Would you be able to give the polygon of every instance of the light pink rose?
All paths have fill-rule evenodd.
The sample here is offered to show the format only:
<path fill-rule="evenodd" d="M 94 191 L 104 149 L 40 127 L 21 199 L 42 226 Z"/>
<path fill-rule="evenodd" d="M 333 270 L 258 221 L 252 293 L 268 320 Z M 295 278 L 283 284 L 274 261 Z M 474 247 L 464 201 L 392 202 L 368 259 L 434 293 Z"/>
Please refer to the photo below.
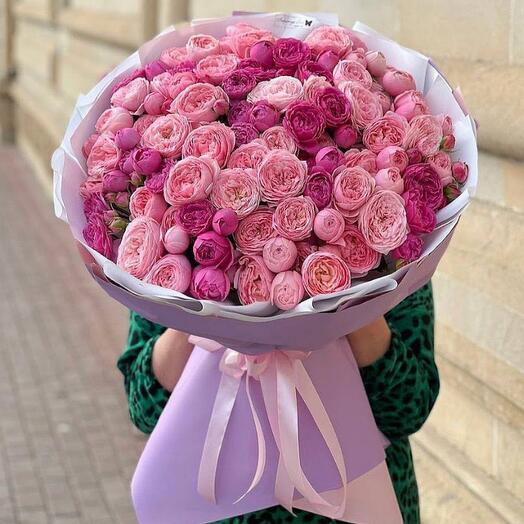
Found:
<path fill-rule="evenodd" d="M 352 117 L 354 125 L 359 129 L 363 129 L 379 118 L 383 116 L 383 110 L 381 102 L 379 98 L 376 94 L 357 83 L 349 82 L 341 82 L 338 87 L 348 98 L 352 104 Z"/>
<path fill-rule="evenodd" d="M 269 151 L 269 149 L 266 144 L 262 139 L 256 139 L 246 144 L 243 144 L 232 153 L 227 164 L 229 168 L 238 168 L 247 169 L 245 168 L 257 169 Z"/>
<path fill-rule="evenodd" d="M 210 194 L 214 178 L 218 175 L 220 168 L 215 160 L 205 157 L 187 157 L 181 160 L 170 168 L 164 187 L 164 196 L 166 201 L 174 207 L 179 207 L 185 203 L 192 202 L 206 198 Z"/>
<path fill-rule="evenodd" d="M 260 41 L 273 41 L 274 37 L 270 31 L 254 28 L 249 29 L 245 28 L 247 30 L 240 30 L 230 35 L 230 44 L 234 52 L 241 58 L 248 58 L 251 46 Z"/>
<path fill-rule="evenodd" d="M 390 95 L 385 92 L 381 85 L 374 81 L 371 87 L 370 91 L 377 96 L 379 100 L 384 114 L 394 109 Z"/>
<path fill-rule="evenodd" d="M 410 122 L 408 130 L 403 144 L 405 149 L 416 148 L 421 152 L 423 156 L 428 156 L 438 151 L 442 138 L 442 127 L 438 118 L 432 115 L 422 115 L 414 117 Z"/>
<path fill-rule="evenodd" d="M 370 271 L 378 267 L 381 259 L 381 254 L 376 251 L 367 245 L 366 241 L 359 229 L 353 225 L 348 225 L 343 236 L 344 244 L 340 246 L 340 252 L 341 256 L 348 266 L 354 276 L 364 276 Z"/>
<path fill-rule="evenodd" d="M 141 216 L 147 216 L 161 223 L 164 214 L 168 207 L 168 206 L 161 193 L 154 193 L 144 186 L 143 186 L 136 189 L 131 196 L 129 202 L 129 207 L 132 219 Z"/>
<path fill-rule="evenodd" d="M 416 85 L 414 79 L 410 73 L 392 68 L 388 68 L 381 80 L 384 89 L 392 96 L 397 96 L 408 90 L 416 90 Z"/>
<path fill-rule="evenodd" d="M 361 209 L 358 218 L 358 226 L 369 247 L 385 255 L 400 245 L 405 241 L 408 231 L 408 227 L 406 213 L 402 197 L 393 191 L 385 190 L 381 190 L 374 193 L 371 197 Z"/>
<path fill-rule="evenodd" d="M 133 126 L 133 118 L 129 111 L 121 107 L 114 107 L 105 110 L 100 116 L 95 124 L 95 128 L 98 134 L 101 134 L 107 132 L 115 133 L 121 129 L 128 128 Z"/>
<path fill-rule="evenodd" d="M 341 57 L 347 53 L 352 47 L 352 42 L 350 34 L 348 33 L 346 29 L 339 26 L 321 26 L 312 30 L 310 34 L 305 38 L 305 43 L 309 45 L 314 55 L 317 56 L 326 51 L 331 51 Z"/>
<path fill-rule="evenodd" d="M 387 65 L 385 56 L 379 51 L 370 51 L 365 54 L 365 58 L 368 70 L 373 76 L 381 78 L 386 71 Z"/>
<path fill-rule="evenodd" d="M 239 58 L 234 54 L 228 53 L 230 54 L 218 54 L 208 56 L 198 62 L 195 69 L 195 73 L 200 81 L 217 85 L 221 84 L 227 75 L 237 68 Z"/>
<path fill-rule="evenodd" d="M 183 145 L 191 130 L 191 126 L 188 120 L 184 116 L 170 114 L 158 118 L 145 130 L 142 139 L 142 145 L 158 151 L 163 156 L 169 158 L 179 158 L 181 154 Z"/>
<path fill-rule="evenodd" d="M 283 237 L 293 241 L 300 241 L 305 239 L 310 236 L 313 230 L 313 224 L 317 210 L 315 205 L 310 197 L 302 196 L 297 196 L 293 197 L 287 197 L 280 201 L 275 210 L 273 217 L 273 226 L 277 233 Z"/>
<path fill-rule="evenodd" d="M 235 136 L 232 130 L 228 127 L 221 123 L 217 122 L 195 128 L 187 137 L 182 148 L 182 153 L 183 157 L 192 156 L 199 157 L 204 156 L 215 159 L 221 168 L 225 167 L 235 144 Z"/>
<path fill-rule="evenodd" d="M 341 249 L 339 245 L 331 244 L 323 244 L 325 245 L 321 245 L 318 249 L 318 251 L 330 253 L 342 258 L 341 255 Z"/>
<path fill-rule="evenodd" d="M 82 146 L 82 153 L 85 159 L 88 157 L 94 144 L 95 144 L 99 136 L 99 134 L 97 133 L 93 133 L 86 139 Z"/>
<path fill-rule="evenodd" d="M 261 256 L 254 255 L 250 256 L 242 256 L 239 260 L 239 266 L 234 277 L 234 286 L 237 291 L 239 299 L 242 304 L 247 305 L 256 302 L 266 302 L 270 300 L 271 285 L 274 277 L 273 273 L 267 268 Z"/>
<path fill-rule="evenodd" d="M 355 61 L 342 60 L 337 65 L 333 71 L 333 79 L 336 87 L 342 82 L 349 81 L 354 82 L 359 84 L 366 89 L 370 89 L 372 84 L 373 80 L 370 74 L 363 65 Z"/>
<path fill-rule="evenodd" d="M 160 59 L 161 61 L 171 68 L 175 68 L 176 67 L 183 62 L 187 61 L 188 59 L 187 49 L 184 47 L 171 47 L 161 52 Z"/>
<path fill-rule="evenodd" d="M 219 41 L 211 35 L 198 34 L 191 36 L 186 44 L 187 55 L 192 60 L 196 62 L 210 55 L 218 54 L 219 50 Z"/>
<path fill-rule="evenodd" d="M 422 94 L 418 91 L 414 90 L 404 92 L 395 98 L 394 105 L 395 113 L 404 116 L 409 121 L 416 116 L 429 113 L 429 110 Z"/>
<path fill-rule="evenodd" d="M 376 120 L 365 129 L 363 136 L 363 142 L 366 147 L 375 153 L 378 153 L 389 146 L 401 146 L 405 139 L 409 124 L 405 118 L 392 112 L 388 112 L 383 117 Z"/>
<path fill-rule="evenodd" d="M 139 77 L 116 90 L 111 97 L 111 104 L 117 107 L 121 107 L 133 114 L 139 115 L 143 113 L 143 105 L 145 98 L 149 92 L 149 81 L 144 78 Z"/>
<path fill-rule="evenodd" d="M 343 215 L 335 209 L 331 208 L 325 208 L 316 215 L 313 228 L 314 232 L 319 239 L 332 244 L 338 243 L 344 232 L 345 226 L 345 221 Z"/>
<path fill-rule="evenodd" d="M 280 309 L 285 311 L 290 310 L 297 306 L 302 300 L 305 293 L 301 275 L 295 271 L 285 271 L 277 274 L 272 281 L 270 296 L 271 303 Z"/>
<path fill-rule="evenodd" d="M 174 225 L 165 231 L 162 238 L 164 246 L 167 252 L 173 254 L 181 254 L 185 252 L 188 248 L 190 243 L 190 238 L 187 232 L 178 225 Z"/>
<path fill-rule="evenodd" d="M 361 65 L 365 68 L 367 68 L 366 55 L 365 51 L 364 51 L 360 49 L 355 49 L 357 50 L 352 50 L 342 57 L 343 60 L 353 62 L 359 63 Z"/>
<path fill-rule="evenodd" d="M 260 82 L 248 95 L 247 100 L 252 103 L 265 100 L 272 105 L 279 111 L 283 111 L 292 103 L 302 98 L 303 92 L 303 87 L 301 82 L 297 78 L 289 76 L 280 76 L 268 81 Z"/>
<path fill-rule="evenodd" d="M 170 112 L 186 117 L 190 122 L 198 124 L 205 122 L 211 122 L 216 120 L 227 112 L 229 105 L 229 100 L 226 94 L 221 87 L 206 83 L 197 83 L 189 86 L 176 97 L 171 105 Z"/>
<path fill-rule="evenodd" d="M 225 300 L 229 293 L 231 284 L 226 272 L 218 268 L 210 267 L 197 266 L 193 271 L 190 287 L 190 294 L 194 297 L 201 300 L 212 300 L 221 302 Z"/>
<path fill-rule="evenodd" d="M 394 167 L 398 168 L 402 173 L 409 164 L 409 159 L 408 155 L 405 150 L 400 147 L 396 146 L 388 146 L 379 152 L 376 158 L 376 164 L 378 169 L 382 169 L 390 167 Z"/>
<path fill-rule="evenodd" d="M 297 249 L 294 242 L 281 236 L 277 236 L 268 240 L 263 249 L 263 258 L 266 265 L 272 272 L 277 273 L 289 270 L 295 263 L 297 256 Z"/>
<path fill-rule="evenodd" d="M 332 87 L 332 85 L 325 77 L 312 75 L 305 80 L 303 86 L 303 96 L 306 101 L 314 103 L 320 93 L 326 88 Z"/>
<path fill-rule="evenodd" d="M 158 260 L 151 268 L 144 280 L 149 283 L 179 292 L 184 293 L 189 287 L 191 279 L 192 270 L 190 262 L 186 256 L 179 254 L 168 254 Z"/>
<path fill-rule="evenodd" d="M 262 199 L 270 203 L 275 204 L 287 197 L 299 195 L 303 190 L 307 174 L 307 168 L 306 163 L 300 160 L 294 155 L 288 151 L 282 150 L 271 150 L 264 158 L 258 169 L 257 175 Z"/>
<path fill-rule="evenodd" d="M 141 116 L 134 122 L 133 127 L 139 134 L 142 137 L 145 131 L 155 120 L 160 117 L 157 115 L 151 115 L 145 114 Z"/>
<path fill-rule="evenodd" d="M 121 157 L 121 152 L 115 143 L 114 136 L 110 133 L 103 133 L 98 138 L 92 147 L 86 162 L 87 166 L 88 175 L 96 180 L 101 180 L 104 173 L 112 170 L 117 167 Z"/>
<path fill-rule="evenodd" d="M 125 231 L 120 245 L 118 250 L 117 263 L 119 267 L 133 276 L 140 279 L 144 278 L 154 264 L 163 255 L 163 246 L 161 240 L 161 236 L 160 225 L 154 219 L 144 216 L 140 216 L 130 222 Z"/>
<path fill-rule="evenodd" d="M 298 151 L 297 145 L 290 134 L 285 130 L 283 126 L 275 126 L 268 129 L 262 133 L 261 138 L 270 150 L 278 149 L 282 150 L 286 150 L 294 154 Z"/>
<path fill-rule="evenodd" d="M 404 184 L 401 173 L 399 168 L 395 167 L 390 167 L 386 168 L 380 169 L 374 177 L 376 184 L 377 189 L 385 189 L 393 191 L 398 194 L 402 194 L 404 190 Z"/>
<path fill-rule="evenodd" d="M 350 220 L 356 219 L 359 209 L 366 203 L 373 193 L 375 189 L 375 181 L 371 175 L 361 167 L 350 167 L 340 166 L 334 173 L 335 178 L 333 191 L 335 207 L 341 212 L 343 216 Z"/>
<path fill-rule="evenodd" d="M 452 134 L 453 132 L 453 122 L 450 116 L 449 115 L 439 114 L 440 115 L 436 115 L 437 119 L 441 122 L 442 128 L 442 132 L 443 136 L 447 136 Z"/>
<path fill-rule="evenodd" d="M 255 172 L 252 169 L 233 168 L 223 170 L 215 177 L 210 197 L 211 202 L 218 209 L 228 208 L 233 210 L 239 218 L 243 218 L 253 212 L 258 207 L 260 196 Z"/>
<path fill-rule="evenodd" d="M 377 172 L 377 155 L 370 150 L 364 149 L 360 151 L 357 149 L 349 149 L 344 155 L 344 165 L 347 167 L 360 167 L 369 173 L 373 175 Z"/>
<path fill-rule="evenodd" d="M 187 87 L 197 82 L 197 76 L 191 71 L 172 73 L 174 72 L 167 71 L 154 77 L 150 85 L 152 93 L 159 93 L 167 100 L 171 102 Z"/>
<path fill-rule="evenodd" d="M 234 238 L 238 249 L 245 254 L 261 254 L 265 245 L 270 238 L 277 236 L 273 226 L 273 210 L 262 207 L 259 208 L 241 220 L 234 234 Z"/>
<path fill-rule="evenodd" d="M 322 251 L 318 251 L 308 256 L 305 260 L 301 270 L 304 287 L 307 293 L 311 296 L 334 293 L 335 292 L 344 290 L 349 288 L 351 284 L 351 276 L 349 268 L 343 259 L 334 254 Z"/>
<path fill-rule="evenodd" d="M 445 186 L 449 184 L 453 181 L 452 170 L 452 162 L 449 155 L 443 151 L 439 151 L 431 155 L 427 156 L 426 161 L 437 173 L 442 181 L 442 185 Z"/>

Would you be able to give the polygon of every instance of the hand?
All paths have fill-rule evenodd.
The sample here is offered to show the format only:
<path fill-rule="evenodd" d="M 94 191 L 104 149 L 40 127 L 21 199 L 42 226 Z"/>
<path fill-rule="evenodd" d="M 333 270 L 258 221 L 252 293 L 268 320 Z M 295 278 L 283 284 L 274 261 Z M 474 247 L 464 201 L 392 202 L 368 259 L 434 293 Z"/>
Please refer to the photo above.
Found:
<path fill-rule="evenodd" d="M 389 348 L 391 340 L 391 331 L 384 317 L 383 316 L 348 335 L 346 335 L 358 365 L 361 368 L 371 365 L 383 356 Z"/>
<path fill-rule="evenodd" d="M 168 391 L 172 391 L 176 385 L 184 369 L 188 359 L 194 346 L 188 342 L 188 335 L 180 331 L 172 329 L 167 329 L 157 340 L 153 348 L 152 361 L 152 367 L 154 375 L 162 386 Z"/>

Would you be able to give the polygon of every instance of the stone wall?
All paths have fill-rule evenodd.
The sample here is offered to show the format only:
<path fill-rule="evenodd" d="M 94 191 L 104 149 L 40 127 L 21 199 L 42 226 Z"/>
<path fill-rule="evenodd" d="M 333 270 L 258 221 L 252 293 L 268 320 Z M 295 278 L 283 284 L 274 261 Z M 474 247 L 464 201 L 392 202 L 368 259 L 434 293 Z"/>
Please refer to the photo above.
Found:
<path fill-rule="evenodd" d="M 70 0 L 0 0 L 0 129 L 7 129 L 7 77 L 13 63 L 16 67 L 16 80 L 10 83 L 9 92 L 15 102 L 17 140 L 43 174 L 48 175 L 49 156 L 59 140 L 77 93 L 86 90 L 104 73 L 144 40 L 166 25 L 189 18 L 222 16 L 234 9 L 303 11 L 323 10 L 339 12 L 342 22 L 349 25 L 358 19 L 397 40 L 432 56 L 455 85 L 460 85 L 470 109 L 479 122 L 479 140 L 481 151 L 479 193 L 462 220 L 434 279 L 437 308 L 437 353 L 442 376 L 442 393 L 428 424 L 414 439 L 416 453 L 421 466 L 424 513 L 428 522 L 521 522 L 524 511 L 524 405 L 524 283 L 522 257 L 524 241 L 524 45 L 524 0 L 425 0 L 417 2 L 405 0 L 255 0 L 210 2 L 206 0 Z M 6 38 L 15 21 L 14 38 Z M 8 5 L 14 19 L 9 23 Z"/>

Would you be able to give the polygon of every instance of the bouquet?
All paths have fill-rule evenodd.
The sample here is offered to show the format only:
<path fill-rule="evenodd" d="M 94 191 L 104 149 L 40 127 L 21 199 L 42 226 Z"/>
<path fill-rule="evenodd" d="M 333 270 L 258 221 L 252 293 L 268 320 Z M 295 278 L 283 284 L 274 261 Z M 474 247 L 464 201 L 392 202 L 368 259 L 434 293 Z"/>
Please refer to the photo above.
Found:
<path fill-rule="evenodd" d="M 336 15 L 238 14 L 227 19 L 194 21 L 188 29 L 161 33 L 108 75 L 86 96 L 80 97 L 63 142 L 53 157 L 56 213 L 69 222 L 91 274 L 111 296 L 155 322 L 193 333 L 198 346 L 173 397 L 196 393 L 198 385 L 207 384 L 199 415 L 179 433 L 179 442 L 196 453 L 170 469 L 171 481 L 161 464 L 172 444 L 163 428 L 174 428 L 187 418 L 187 406 L 163 415 L 137 470 L 135 500 L 162 500 L 141 510 L 145 522 L 168 522 L 164 509 L 175 507 L 184 522 L 201 522 L 271 505 L 277 501 L 289 508 L 301 506 L 340 519 L 363 522 L 395 522 L 399 511 L 373 516 L 373 504 L 349 493 L 360 493 L 371 471 L 382 484 L 383 507 L 391 509 L 392 489 L 385 479 L 383 444 L 363 421 L 359 426 L 367 435 L 365 468 L 350 469 L 345 461 L 356 449 L 348 444 L 349 425 L 332 412 L 340 394 L 359 399 L 342 377 L 333 384 L 317 370 L 340 366 L 356 381 L 354 362 L 344 361 L 348 343 L 336 339 L 378 317 L 429 280 L 476 185 L 476 129 L 458 91 L 452 90 L 431 60 L 382 37 L 360 23 L 351 30 L 339 26 Z M 284 428 L 309 415 L 308 424 L 316 428 L 331 464 L 312 487 L 301 465 L 287 460 L 300 449 L 288 445 Z M 230 489 L 216 505 L 215 486 L 219 455 L 236 469 L 240 479 L 256 470 L 248 491 L 236 506 Z M 255 422 L 258 463 L 234 461 L 235 450 L 223 435 L 243 432 L 250 417 Z M 184 496 L 166 505 L 156 489 L 159 483 L 180 491 L 182 471 L 196 474 Z M 283 384 L 302 397 L 306 406 L 284 406 L 288 420 L 278 420 Z M 221 405 L 244 395 L 246 402 L 236 401 L 241 414 L 234 422 L 231 411 L 216 422 Z M 267 435 L 272 436 L 274 458 L 267 459 Z M 223 378 L 210 391 L 212 372 Z M 223 442 L 210 442 L 219 429 Z M 211 501 L 208 507 L 197 497 L 198 493 Z M 189 442 L 194 434 L 202 435 L 199 442 Z M 322 349 L 320 359 L 310 354 Z"/>

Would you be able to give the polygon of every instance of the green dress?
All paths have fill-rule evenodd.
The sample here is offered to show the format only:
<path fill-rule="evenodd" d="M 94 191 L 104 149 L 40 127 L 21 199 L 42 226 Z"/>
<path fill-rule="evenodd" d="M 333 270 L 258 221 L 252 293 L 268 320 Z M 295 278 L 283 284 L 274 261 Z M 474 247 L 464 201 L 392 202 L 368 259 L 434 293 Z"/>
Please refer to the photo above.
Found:
<path fill-rule="evenodd" d="M 420 523 L 418 491 L 411 450 L 408 437 L 419 430 L 431 411 L 439 390 L 439 378 L 434 359 L 434 315 L 432 290 L 430 282 L 399 304 L 385 316 L 392 331 L 392 338 L 390 348 L 383 357 L 373 364 L 360 370 L 377 426 L 392 444 L 386 450 L 388 467 L 405 524 L 415 524 Z M 151 367 L 151 356 L 155 341 L 165 329 L 132 312 L 127 347 L 118 361 L 118 367 L 124 376 L 125 389 L 128 397 L 131 421 L 143 432 L 151 433 L 170 395 L 156 380 Z M 333 522 L 328 518 L 297 510 L 295 517 L 279 506 L 222 521 L 229 524 L 282 523 L 322 523 Z"/>

